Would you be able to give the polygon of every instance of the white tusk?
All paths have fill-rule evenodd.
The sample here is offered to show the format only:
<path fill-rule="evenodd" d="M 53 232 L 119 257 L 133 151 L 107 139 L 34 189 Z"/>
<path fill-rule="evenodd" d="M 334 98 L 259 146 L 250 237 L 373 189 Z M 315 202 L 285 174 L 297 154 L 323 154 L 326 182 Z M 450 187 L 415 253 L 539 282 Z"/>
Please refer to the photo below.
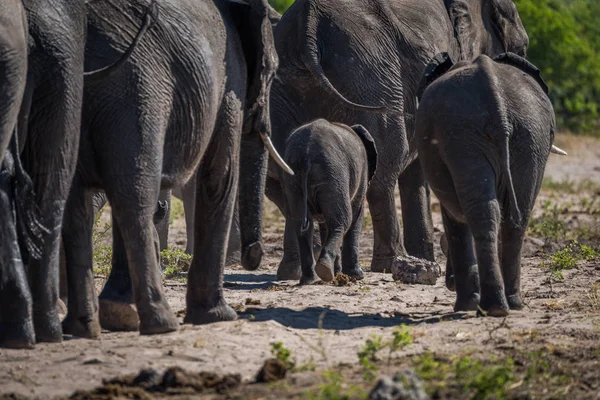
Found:
<path fill-rule="evenodd" d="M 270 155 L 276 163 L 278 165 L 288 174 L 294 176 L 294 172 L 285 162 L 274 147 L 272 142 L 270 136 L 264 133 L 260 133 L 261 140 L 262 140 Z"/>
<path fill-rule="evenodd" d="M 560 155 L 568 155 L 566 154 L 568 153 L 554 145 L 552 145 L 551 150 L 551 152 Z"/>

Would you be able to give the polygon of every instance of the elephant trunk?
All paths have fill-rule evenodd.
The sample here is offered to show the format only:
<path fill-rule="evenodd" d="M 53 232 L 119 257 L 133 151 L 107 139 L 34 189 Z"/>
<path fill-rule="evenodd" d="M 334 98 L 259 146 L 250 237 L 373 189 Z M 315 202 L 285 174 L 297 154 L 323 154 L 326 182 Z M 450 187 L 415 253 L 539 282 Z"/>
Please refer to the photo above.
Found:
<path fill-rule="evenodd" d="M 262 213 L 268 158 L 268 153 L 259 136 L 251 134 L 242 136 L 241 150 L 239 196 L 239 216 L 242 251 L 241 259 L 242 265 L 246 270 L 256 270 L 260 265 L 264 251 L 262 244 Z"/>

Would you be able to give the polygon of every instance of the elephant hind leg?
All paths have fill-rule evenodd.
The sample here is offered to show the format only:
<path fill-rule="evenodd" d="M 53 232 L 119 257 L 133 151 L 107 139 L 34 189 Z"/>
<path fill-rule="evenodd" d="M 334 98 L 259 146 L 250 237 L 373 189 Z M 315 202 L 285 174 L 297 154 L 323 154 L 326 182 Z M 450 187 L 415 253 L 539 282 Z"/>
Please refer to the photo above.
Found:
<path fill-rule="evenodd" d="M 322 244 L 321 252 L 315 268 L 317 274 L 323 281 L 329 282 L 334 279 L 336 267 L 336 262 L 339 264 L 340 247 L 342 247 L 343 241 L 352 223 L 352 210 L 350 200 L 346 197 L 337 195 L 336 200 L 324 199 L 320 201 L 321 206 L 325 217 L 325 223 L 327 227 L 327 235 L 325 240 Z M 331 204 L 336 201 L 338 204 Z"/>
<path fill-rule="evenodd" d="M 194 230 L 194 255 L 188 276 L 188 283 L 186 299 L 187 311 L 184 322 L 195 324 L 203 324 L 221 321 L 228 321 L 237 319 L 237 314 L 226 302 L 223 295 L 223 278 L 227 247 L 235 206 L 239 176 L 239 159 L 241 124 L 241 103 L 231 91 L 225 96 L 219 113 L 217 126 L 197 172 L 196 195 Z"/>
<path fill-rule="evenodd" d="M 505 292 L 509 307 L 514 310 L 521 310 L 523 306 L 520 289 L 520 281 L 521 249 L 527 225 L 525 221 L 521 227 L 516 227 L 509 221 L 505 219 L 502 223 L 501 232 L 501 264 L 503 280 L 505 285 Z"/>

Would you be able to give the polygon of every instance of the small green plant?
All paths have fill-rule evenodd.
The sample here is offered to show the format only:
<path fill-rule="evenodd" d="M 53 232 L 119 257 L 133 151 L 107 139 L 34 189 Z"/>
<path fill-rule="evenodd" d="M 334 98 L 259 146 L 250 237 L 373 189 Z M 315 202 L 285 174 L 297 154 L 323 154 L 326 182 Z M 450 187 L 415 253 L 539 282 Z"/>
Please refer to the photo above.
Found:
<path fill-rule="evenodd" d="M 542 214 L 536 218 L 532 218 L 529 223 L 528 230 L 528 235 L 542 238 L 547 241 L 552 240 L 561 240 L 565 239 L 567 232 L 567 224 L 561 216 L 564 210 L 557 205 L 548 200 L 542 203 Z"/>
<path fill-rule="evenodd" d="M 295 361 L 290 350 L 285 347 L 281 341 L 271 343 L 271 353 L 274 357 L 280 361 L 289 369 L 293 369 L 295 366 Z"/>
<path fill-rule="evenodd" d="M 388 358 L 388 365 L 391 361 L 393 354 L 412 344 L 415 339 L 410 328 L 403 324 L 393 330 L 391 340 L 383 341 L 383 337 L 373 334 L 370 338 L 366 340 L 365 344 L 357 353 L 360 363 L 364 368 L 363 379 L 370 382 L 375 379 L 378 368 L 376 364 L 379 359 L 378 353 L 385 348 L 389 349 Z"/>
<path fill-rule="evenodd" d="M 339 400 L 362 399 L 367 399 L 367 394 L 361 388 L 355 385 L 349 385 L 345 384 L 343 375 L 339 371 L 331 370 L 327 370 L 323 372 L 323 377 L 325 382 L 319 385 L 319 389 L 315 392 L 307 393 L 307 398 L 315 400 Z"/>
<path fill-rule="evenodd" d="M 160 256 L 161 262 L 164 267 L 164 275 L 166 279 L 171 279 L 178 278 L 182 272 L 187 272 L 191 263 L 192 256 L 179 249 L 172 247 L 170 247 L 160 252 Z"/>
<path fill-rule="evenodd" d="M 551 282 L 560 282 L 564 281 L 563 271 L 572 269 L 577 267 L 578 262 L 582 260 L 591 260 L 600 258 L 600 250 L 596 248 L 586 245 L 582 245 L 576 242 L 573 242 L 563 249 L 558 251 L 550 257 L 550 260 L 542 263 L 542 266 L 546 268 L 550 271 L 550 278 Z"/>
<path fill-rule="evenodd" d="M 483 365 L 481 361 L 465 356 L 454 361 L 453 366 L 457 382 L 462 385 L 464 391 L 472 394 L 471 399 L 476 400 L 482 400 L 492 398 L 506 398 L 506 388 L 509 383 L 515 380 L 514 370 L 514 361 L 510 358 L 501 361 L 493 358 L 490 361 L 494 364 L 490 366 Z"/>

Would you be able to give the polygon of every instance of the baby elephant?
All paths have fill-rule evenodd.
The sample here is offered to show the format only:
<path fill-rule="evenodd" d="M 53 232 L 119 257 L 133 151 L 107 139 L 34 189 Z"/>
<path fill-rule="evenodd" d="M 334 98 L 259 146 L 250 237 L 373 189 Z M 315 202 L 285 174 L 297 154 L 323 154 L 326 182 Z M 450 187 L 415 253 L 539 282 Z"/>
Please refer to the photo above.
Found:
<path fill-rule="evenodd" d="M 457 293 L 455 307 L 456 311 L 475 310 L 479 307 L 491 316 L 506 316 L 510 309 L 522 309 L 522 302 L 520 292 L 520 253 L 528 221 L 543 178 L 545 166 L 550 152 L 562 152 L 553 145 L 555 122 L 553 109 L 547 94 L 547 88 L 537 68 L 523 58 L 511 53 L 504 53 L 493 59 L 483 55 L 470 62 L 461 61 L 454 66 L 447 53 L 436 55 L 427 67 L 421 80 L 417 97 L 420 101 L 416 118 L 416 131 L 418 155 L 429 184 L 441 203 L 443 222 L 448 244 L 448 259 L 446 273 L 446 286 Z"/>
<path fill-rule="evenodd" d="M 286 223 L 293 223 L 299 244 L 302 274 L 300 284 L 309 284 L 316 281 L 315 272 L 325 282 L 333 281 L 335 274 L 341 271 L 354 278 L 362 279 L 364 275 L 358 260 L 359 241 L 363 217 L 363 205 L 368 185 L 375 172 L 377 161 L 377 154 L 374 142 L 367 130 L 361 124 L 351 127 L 319 119 L 296 129 L 286 143 L 284 159 L 296 173 L 294 177 L 287 177 L 282 181 L 285 198 L 284 210 L 286 215 Z M 316 267 L 313 255 L 313 217 L 319 221 L 322 246 Z M 342 246 L 341 264 L 339 252 Z"/>

